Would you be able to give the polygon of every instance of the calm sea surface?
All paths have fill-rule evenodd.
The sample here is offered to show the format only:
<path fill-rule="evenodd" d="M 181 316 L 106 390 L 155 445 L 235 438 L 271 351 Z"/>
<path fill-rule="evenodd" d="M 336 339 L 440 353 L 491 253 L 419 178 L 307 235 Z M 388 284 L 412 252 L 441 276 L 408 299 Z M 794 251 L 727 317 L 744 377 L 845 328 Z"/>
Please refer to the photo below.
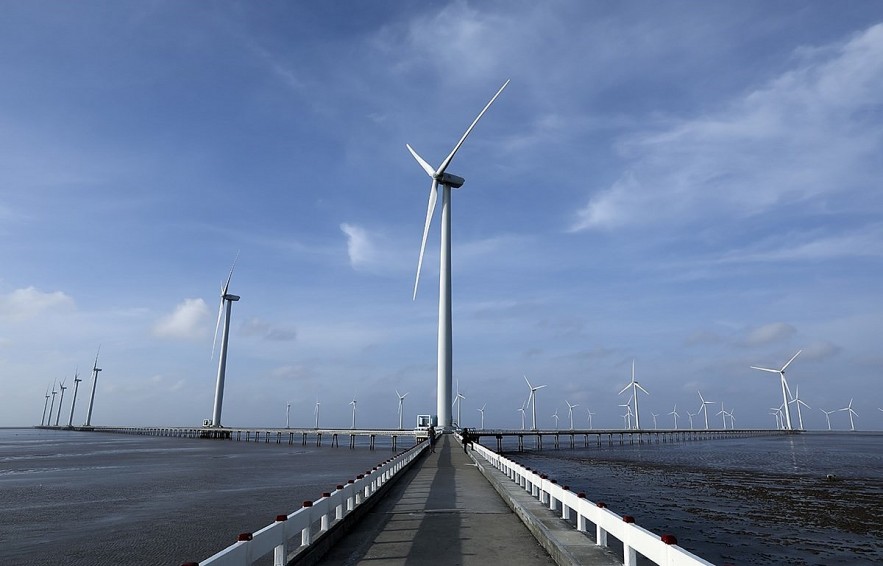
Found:
<path fill-rule="evenodd" d="M 675 533 L 680 545 L 716 564 L 780 565 L 785 564 L 851 565 L 883 565 L 883 433 L 810 433 L 795 435 L 658 444 L 620 445 L 570 449 L 562 436 L 562 449 L 507 454 L 524 465 L 547 474 L 576 491 L 584 491 L 591 501 L 604 501 L 613 512 L 635 516 L 636 523 L 658 534 Z M 826 481 L 826 474 L 835 474 L 837 481 Z"/>
<path fill-rule="evenodd" d="M 340 448 L 167 438 L 20 429 L 0 429 L 0 565 L 174 565 L 204 559 L 232 543 L 239 532 L 253 532 L 273 521 L 277 514 L 288 513 L 390 456 L 390 448 Z M 846 565 L 883 564 L 883 433 L 808 433 L 795 436 L 575 448 L 507 454 L 528 466 L 546 473 L 592 500 L 606 502 L 613 511 L 634 516 L 638 524 L 655 532 L 676 534 L 681 545 L 716 564 L 793 564 Z M 826 481 L 825 474 L 836 474 L 838 481 Z"/>
<path fill-rule="evenodd" d="M 0 566 L 71 565 L 177 565 L 206 558 L 234 542 L 239 532 L 253 532 L 272 522 L 278 514 L 289 513 L 301 507 L 304 500 L 313 500 L 393 455 L 389 447 L 370 450 L 365 446 L 339 448 L 153 437 L 24 429 L 0 429 Z"/>

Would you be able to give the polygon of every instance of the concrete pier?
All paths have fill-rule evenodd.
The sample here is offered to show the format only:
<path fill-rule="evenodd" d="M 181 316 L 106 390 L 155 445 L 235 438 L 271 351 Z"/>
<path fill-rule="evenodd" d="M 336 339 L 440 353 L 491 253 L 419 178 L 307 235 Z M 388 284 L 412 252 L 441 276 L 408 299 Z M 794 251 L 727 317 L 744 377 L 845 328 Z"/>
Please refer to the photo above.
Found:
<path fill-rule="evenodd" d="M 509 566 L 535 566 L 557 564 L 477 468 L 475 462 L 463 452 L 461 444 L 450 435 L 442 435 L 435 453 L 427 455 L 415 468 L 411 469 L 335 548 L 323 557 L 317 564 L 330 565 L 360 565 L 385 566 L 422 564 L 478 566 L 505 564 Z M 618 564 L 612 554 L 589 544 L 598 559 L 588 564 Z M 541 504 L 536 502 L 537 511 L 548 514 Z"/>

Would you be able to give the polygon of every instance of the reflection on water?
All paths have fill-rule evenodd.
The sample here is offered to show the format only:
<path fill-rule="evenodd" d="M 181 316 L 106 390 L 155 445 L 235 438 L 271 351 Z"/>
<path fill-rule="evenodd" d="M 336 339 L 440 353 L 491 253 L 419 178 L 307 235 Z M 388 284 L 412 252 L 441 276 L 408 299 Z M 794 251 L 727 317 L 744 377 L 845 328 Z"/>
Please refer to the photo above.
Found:
<path fill-rule="evenodd" d="M 737 439 L 551 450 L 508 455 L 527 466 L 544 472 L 575 490 L 584 491 L 591 500 L 604 500 L 615 513 L 633 515 L 640 525 L 655 532 L 676 534 L 681 545 L 716 564 L 883 564 L 883 434 L 833 434 L 809 433 L 796 436 Z M 836 482 L 826 479 L 827 473 L 836 476 Z"/>

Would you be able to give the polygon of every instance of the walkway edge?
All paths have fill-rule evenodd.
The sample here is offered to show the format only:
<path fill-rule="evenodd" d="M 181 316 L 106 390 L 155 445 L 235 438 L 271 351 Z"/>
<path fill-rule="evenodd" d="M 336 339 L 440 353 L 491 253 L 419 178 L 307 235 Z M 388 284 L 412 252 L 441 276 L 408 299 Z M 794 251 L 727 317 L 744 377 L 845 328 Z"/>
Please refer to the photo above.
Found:
<path fill-rule="evenodd" d="M 509 507 L 524 524 L 539 543 L 559 566 L 579 566 L 589 564 L 622 564 L 614 553 L 597 545 L 584 533 L 577 530 L 504 475 L 470 451 L 470 456 L 477 468 Z"/>

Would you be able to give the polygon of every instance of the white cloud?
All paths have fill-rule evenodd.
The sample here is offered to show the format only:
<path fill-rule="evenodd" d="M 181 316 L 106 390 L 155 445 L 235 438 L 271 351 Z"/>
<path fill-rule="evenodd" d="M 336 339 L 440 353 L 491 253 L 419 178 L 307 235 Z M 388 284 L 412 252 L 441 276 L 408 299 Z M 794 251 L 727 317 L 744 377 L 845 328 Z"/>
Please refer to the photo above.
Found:
<path fill-rule="evenodd" d="M 577 215 L 572 230 L 602 229 L 679 219 L 704 221 L 726 211 L 744 216 L 765 211 L 777 205 L 800 203 L 822 196 L 832 198 L 865 193 L 883 171 L 879 158 L 883 134 L 877 121 L 865 119 L 883 103 L 883 25 L 877 25 L 844 43 L 823 49 L 803 50 L 796 67 L 712 114 L 672 123 L 664 130 L 638 133 L 623 140 L 618 149 L 629 164 L 620 179 L 607 189 L 593 195 Z"/>
<path fill-rule="evenodd" d="M 176 307 L 173 312 L 163 317 L 154 325 L 153 332 L 155 336 L 165 338 L 179 338 L 193 340 L 204 338 L 208 330 L 208 322 L 211 318 L 211 312 L 202 298 L 186 299 Z"/>
<path fill-rule="evenodd" d="M 784 340 L 792 336 L 796 333 L 796 329 L 792 325 L 782 322 L 777 322 L 764 325 L 753 329 L 748 332 L 744 340 L 745 344 L 751 346 L 763 345 Z"/>
<path fill-rule="evenodd" d="M 848 257 L 883 257 L 883 230 L 877 225 L 865 229 L 833 236 L 797 235 L 791 234 L 785 240 L 796 244 L 781 246 L 782 237 L 776 237 L 772 248 L 769 242 L 762 242 L 752 250 L 741 250 L 727 254 L 719 262 L 724 263 L 782 261 L 787 260 L 821 260 Z"/>
<path fill-rule="evenodd" d="M 65 311 L 73 309 L 75 305 L 73 299 L 61 291 L 47 293 L 41 292 L 32 286 L 15 290 L 8 294 L 0 296 L 0 316 L 16 320 L 26 320 L 48 311 Z"/>
<path fill-rule="evenodd" d="M 246 336 L 255 336 L 272 341 L 293 341 L 296 337 L 296 331 L 292 329 L 276 327 L 271 324 L 256 317 L 252 317 L 242 323 L 241 328 L 242 333 Z"/>
<path fill-rule="evenodd" d="M 366 230 L 358 226 L 346 223 L 341 223 L 340 228 L 347 237 L 347 249 L 351 266 L 356 270 L 373 264 L 377 258 L 377 252 Z"/>

